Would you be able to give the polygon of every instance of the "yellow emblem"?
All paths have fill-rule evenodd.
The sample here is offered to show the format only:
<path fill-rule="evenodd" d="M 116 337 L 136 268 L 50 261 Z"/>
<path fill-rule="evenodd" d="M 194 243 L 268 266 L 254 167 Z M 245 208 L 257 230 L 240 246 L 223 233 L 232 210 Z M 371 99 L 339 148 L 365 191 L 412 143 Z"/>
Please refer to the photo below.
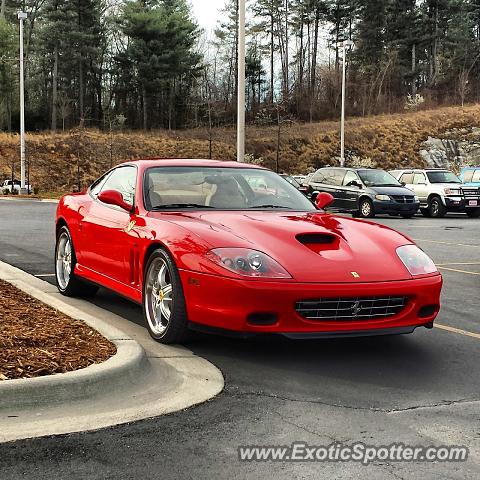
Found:
<path fill-rule="evenodd" d="M 354 278 L 358 279 L 361 278 L 359 274 L 356 272 L 351 272 L 351 274 Z"/>
<path fill-rule="evenodd" d="M 126 229 L 127 233 L 131 232 L 135 226 L 136 225 L 136 221 L 134 220 L 132 220 L 129 224 L 127 228 Z"/>

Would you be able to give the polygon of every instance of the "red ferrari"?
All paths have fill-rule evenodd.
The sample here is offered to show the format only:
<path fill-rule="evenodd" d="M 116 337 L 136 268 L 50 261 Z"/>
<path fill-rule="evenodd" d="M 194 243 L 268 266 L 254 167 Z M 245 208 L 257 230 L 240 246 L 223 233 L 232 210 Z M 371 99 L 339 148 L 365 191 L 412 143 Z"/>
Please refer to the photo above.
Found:
<path fill-rule="evenodd" d="M 84 193 L 67 195 L 60 201 L 56 217 L 56 277 L 60 293 L 69 296 L 93 296 L 100 285 L 143 305 L 146 325 L 154 338 L 165 343 L 182 342 L 189 329 L 227 331 L 242 334 L 279 333 L 292 338 L 312 338 L 410 333 L 420 326 L 431 328 L 440 308 L 442 278 L 432 260 L 407 237 L 381 225 L 329 215 L 324 210 L 333 199 L 329 194 L 319 194 L 315 206 L 283 178 L 264 168 L 240 163 L 199 160 L 141 160 L 120 165 L 102 176 Z M 269 185 L 267 190 L 257 189 L 259 184 Z"/>

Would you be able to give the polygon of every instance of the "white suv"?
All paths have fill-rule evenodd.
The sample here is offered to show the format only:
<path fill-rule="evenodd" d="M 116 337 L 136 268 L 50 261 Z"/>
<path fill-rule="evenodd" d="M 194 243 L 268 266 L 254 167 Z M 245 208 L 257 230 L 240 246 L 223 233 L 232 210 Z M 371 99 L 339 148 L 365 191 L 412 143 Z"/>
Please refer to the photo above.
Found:
<path fill-rule="evenodd" d="M 444 217 L 447 212 L 458 212 L 465 213 L 470 217 L 476 218 L 480 216 L 480 188 L 463 184 L 461 180 L 451 171 L 440 169 L 406 169 L 404 170 L 396 170 L 390 172 L 393 176 L 407 187 L 415 192 L 419 198 L 420 202 L 421 212 L 426 216 L 438 218 Z"/>

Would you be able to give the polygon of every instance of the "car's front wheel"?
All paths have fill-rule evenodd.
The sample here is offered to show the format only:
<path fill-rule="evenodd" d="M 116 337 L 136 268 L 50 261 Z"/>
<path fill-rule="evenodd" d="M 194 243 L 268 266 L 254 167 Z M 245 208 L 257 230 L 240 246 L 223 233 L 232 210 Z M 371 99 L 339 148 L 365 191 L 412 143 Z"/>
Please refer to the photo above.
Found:
<path fill-rule="evenodd" d="M 71 236 L 68 227 L 64 226 L 58 231 L 55 252 L 55 271 L 57 287 L 61 294 L 70 297 L 90 297 L 95 295 L 98 291 L 98 287 L 94 285 L 88 284 L 76 277 L 74 272 L 76 264 L 76 256 Z"/>
<path fill-rule="evenodd" d="M 446 216 L 447 210 L 439 196 L 434 196 L 429 200 L 428 207 L 430 217 L 435 218 L 442 218 Z"/>
<path fill-rule="evenodd" d="M 359 216 L 363 218 L 371 218 L 375 216 L 375 214 L 373 204 L 371 200 L 365 198 L 360 201 L 359 210 Z"/>
<path fill-rule="evenodd" d="M 143 290 L 143 309 L 147 327 L 151 336 L 156 340 L 164 344 L 180 343 L 186 340 L 188 335 L 188 323 L 184 295 L 178 270 L 169 254 L 164 249 L 157 249 L 150 257 L 146 265 Z"/>

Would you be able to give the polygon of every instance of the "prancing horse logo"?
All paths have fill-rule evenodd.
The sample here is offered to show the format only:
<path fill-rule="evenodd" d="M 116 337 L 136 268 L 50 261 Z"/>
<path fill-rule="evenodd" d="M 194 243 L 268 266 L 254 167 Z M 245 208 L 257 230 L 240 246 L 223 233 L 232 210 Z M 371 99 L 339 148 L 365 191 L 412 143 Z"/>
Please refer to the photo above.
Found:
<path fill-rule="evenodd" d="M 362 309 L 360 301 L 357 300 L 352 306 L 351 309 L 353 317 L 358 317 L 358 316 L 362 311 Z"/>

